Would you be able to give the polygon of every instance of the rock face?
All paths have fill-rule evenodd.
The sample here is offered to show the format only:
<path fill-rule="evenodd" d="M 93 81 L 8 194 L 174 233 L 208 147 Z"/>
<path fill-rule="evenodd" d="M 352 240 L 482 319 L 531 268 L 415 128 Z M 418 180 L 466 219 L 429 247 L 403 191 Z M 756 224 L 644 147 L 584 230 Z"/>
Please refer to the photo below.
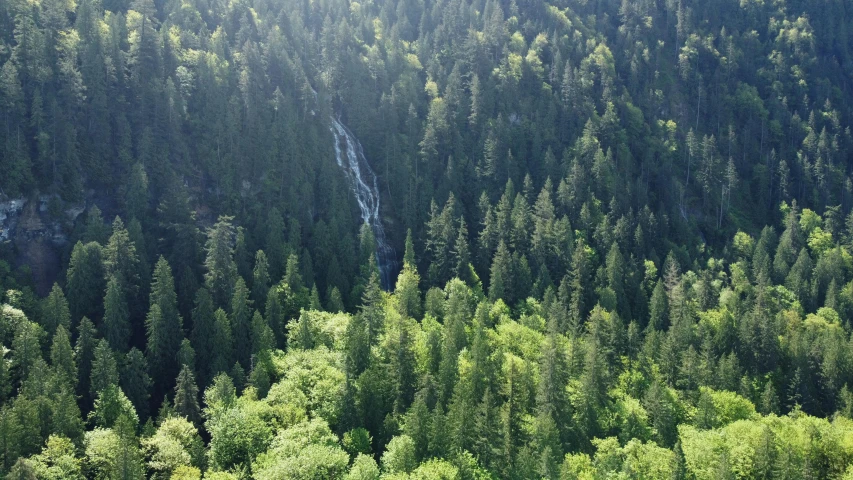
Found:
<path fill-rule="evenodd" d="M 68 232 L 76 219 L 84 210 L 86 204 L 65 206 L 62 217 L 57 219 L 50 215 L 48 206 L 51 201 L 59 201 L 58 197 L 47 195 L 36 195 L 29 199 L 24 198 L 8 199 L 0 198 L 0 242 L 12 242 L 17 254 L 17 266 L 26 265 L 31 269 L 37 293 L 41 295 L 47 295 L 61 268 L 61 250 L 69 241 Z"/>

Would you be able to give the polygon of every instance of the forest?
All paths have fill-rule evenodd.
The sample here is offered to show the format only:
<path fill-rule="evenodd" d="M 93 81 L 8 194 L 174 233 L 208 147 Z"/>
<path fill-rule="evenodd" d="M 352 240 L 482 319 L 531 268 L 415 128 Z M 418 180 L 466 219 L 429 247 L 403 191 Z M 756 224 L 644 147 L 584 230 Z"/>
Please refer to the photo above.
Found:
<path fill-rule="evenodd" d="M 29 214 L 14 226 L 0 207 L 0 476 L 11 480 L 534 479 L 853 479 L 853 2 L 835 0 L 0 0 L 0 206 L 30 204 Z M 47 269 L 24 251 L 42 240 L 20 233 L 35 223 L 49 230 L 58 265 Z M 355 168 L 374 176 L 371 222 L 352 182 Z M 342 165 L 341 136 L 357 138 L 356 167 Z"/>

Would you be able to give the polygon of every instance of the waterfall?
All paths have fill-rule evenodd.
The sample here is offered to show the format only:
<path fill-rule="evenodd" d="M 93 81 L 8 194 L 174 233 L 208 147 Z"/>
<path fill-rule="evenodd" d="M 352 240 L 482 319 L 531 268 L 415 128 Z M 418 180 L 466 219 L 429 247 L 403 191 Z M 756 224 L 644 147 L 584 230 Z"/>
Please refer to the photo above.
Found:
<path fill-rule="evenodd" d="M 388 243 L 380 215 L 380 197 L 377 178 L 366 159 L 360 143 L 339 118 L 332 116 L 330 130 L 335 138 L 334 145 L 337 164 L 342 168 L 348 179 L 359 206 L 362 220 L 371 227 L 374 234 L 377 246 L 376 259 L 380 274 L 382 289 L 389 290 L 394 287 L 392 276 L 397 265 L 395 250 Z"/>

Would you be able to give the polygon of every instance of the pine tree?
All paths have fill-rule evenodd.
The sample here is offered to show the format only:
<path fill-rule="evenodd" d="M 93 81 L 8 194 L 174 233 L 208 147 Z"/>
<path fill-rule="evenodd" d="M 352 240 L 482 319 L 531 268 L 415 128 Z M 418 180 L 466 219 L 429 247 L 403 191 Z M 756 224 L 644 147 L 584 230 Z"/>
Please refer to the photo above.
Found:
<path fill-rule="evenodd" d="M 106 340 L 102 339 L 97 344 L 95 348 L 91 368 L 91 373 L 90 392 L 93 398 L 110 385 L 118 385 L 119 379 L 117 363 L 114 354 Z"/>
<path fill-rule="evenodd" d="M 104 317 L 103 328 L 104 338 L 109 342 L 111 347 L 118 352 L 123 352 L 127 350 L 131 334 L 129 320 L 129 312 L 127 306 L 126 301 L 117 277 L 111 276 L 107 283 L 106 294 L 104 300 Z"/>
<path fill-rule="evenodd" d="M 143 457 L 140 451 L 135 433 L 135 425 L 131 418 L 125 415 L 121 415 L 115 423 L 113 429 L 118 437 L 119 441 L 109 468 L 109 478 L 117 480 L 143 480 L 145 477 L 145 471 L 143 461 Z"/>
<path fill-rule="evenodd" d="M 649 308 L 649 321 L 648 328 L 649 328 L 661 331 L 666 327 L 669 307 L 667 298 L 662 281 L 658 280 L 653 291 Z"/>
<path fill-rule="evenodd" d="M 121 387 L 133 405 L 136 411 L 141 418 L 146 418 L 148 414 L 149 389 L 151 385 L 151 379 L 148 373 L 148 365 L 142 352 L 135 348 L 131 348 L 131 350 L 125 355 L 120 376 L 120 381 Z"/>
<path fill-rule="evenodd" d="M 559 438 L 564 445 L 569 439 L 567 427 L 570 416 L 570 405 L 565 391 L 569 380 L 569 372 L 567 363 L 559 341 L 558 328 L 555 318 L 549 322 L 549 333 L 542 350 L 540 362 L 540 381 L 536 399 L 537 414 L 541 417 L 548 419 L 559 427 Z"/>
<path fill-rule="evenodd" d="M 174 405 L 175 411 L 180 415 L 186 418 L 193 423 L 197 423 L 201 420 L 198 398 L 198 391 L 192 371 L 188 366 L 184 365 L 179 374 L 176 381 Z"/>
<path fill-rule="evenodd" d="M 217 222 L 208 232 L 208 239 L 206 245 L 207 256 L 205 262 L 205 285 L 211 294 L 217 307 L 224 307 L 229 305 L 233 294 L 234 286 L 238 276 L 236 262 L 235 264 L 233 246 L 235 230 L 231 222 L 234 217 L 220 216 Z"/>
<path fill-rule="evenodd" d="M 154 398 L 159 398 L 160 394 L 166 391 L 171 378 L 175 377 L 179 366 L 176 361 L 176 357 L 183 339 L 182 320 L 177 308 L 177 301 L 171 269 L 165 258 L 161 257 L 155 267 L 150 298 L 151 306 L 146 322 L 146 357 L 151 374 L 154 381 Z"/>
<path fill-rule="evenodd" d="M 77 384 L 78 373 L 70 340 L 68 333 L 64 326 L 60 325 L 54 334 L 50 353 L 51 365 L 64 384 L 68 387 L 68 391 L 75 391 Z M 0 359 L 4 364 L 5 360 Z"/>
<path fill-rule="evenodd" d="M 362 302 L 360 314 L 363 316 L 366 323 L 368 339 L 368 344 L 372 346 L 377 342 L 382 331 L 385 319 L 383 294 L 380 285 L 378 272 L 374 271 L 371 275 L 369 281 L 362 297 Z"/>
<path fill-rule="evenodd" d="M 238 278 L 234 288 L 234 292 L 231 303 L 231 321 L 232 337 L 234 340 L 234 346 L 237 361 L 242 365 L 245 370 L 250 364 L 250 357 L 252 352 L 251 323 L 252 313 L 249 302 L 249 293 L 245 283 L 242 278 Z"/>
<path fill-rule="evenodd" d="M 500 299 L 504 300 L 508 303 L 512 304 L 513 298 L 510 297 L 512 280 L 512 259 L 506 245 L 502 239 L 499 244 L 492 263 L 490 278 L 489 293 L 489 299 L 494 302 Z"/>
<path fill-rule="evenodd" d="M 203 385 L 215 372 L 210 371 L 217 355 L 215 342 L 216 338 L 216 330 L 213 299 L 206 288 L 200 288 L 196 294 L 195 307 L 192 313 L 192 320 L 193 328 L 191 334 L 191 343 L 197 354 L 197 360 L 199 367 L 199 380 Z"/>
<path fill-rule="evenodd" d="M 42 310 L 42 319 L 43 327 L 48 334 L 52 336 L 59 325 L 63 326 L 68 331 L 71 327 L 71 317 L 68 303 L 62 289 L 55 282 L 50 293 L 43 303 Z"/>
<path fill-rule="evenodd" d="M 214 314 L 214 331 L 211 352 L 213 356 L 210 371 L 213 376 L 230 370 L 234 356 L 234 349 L 231 325 L 227 313 L 220 308 Z"/>
<path fill-rule="evenodd" d="M 234 250 L 234 258 L 237 269 L 237 272 L 240 277 L 246 279 L 251 279 L 253 272 L 251 255 L 248 247 L 245 228 L 237 227 L 236 231 L 237 231 Z"/>
<path fill-rule="evenodd" d="M 120 218 L 116 217 L 113 223 L 113 231 L 103 253 L 105 278 L 115 277 L 119 283 L 129 304 L 133 303 L 138 293 L 140 277 L 139 272 L 140 261 L 136 247 L 130 238 L 129 232 Z"/>
<path fill-rule="evenodd" d="M 370 354 L 370 347 L 368 329 L 365 315 L 360 314 L 353 316 L 347 326 L 345 338 L 345 371 L 349 378 L 357 378 L 362 372 L 368 368 L 371 359 Z M 302 326 L 302 322 L 307 322 L 307 318 L 300 319 L 300 326 Z"/>
<path fill-rule="evenodd" d="M 407 317 L 419 319 L 422 313 L 421 296 L 419 288 L 420 277 L 412 264 L 405 263 L 402 271 L 398 277 L 395 292 L 395 296 L 398 310 L 403 317 Z"/>
<path fill-rule="evenodd" d="M 67 274 L 67 282 L 68 300 L 72 321 L 78 321 L 81 317 L 100 318 L 102 309 L 101 300 L 101 294 L 105 288 L 105 281 L 101 245 L 94 242 L 86 243 L 78 242 L 73 248 Z"/>
<path fill-rule="evenodd" d="M 176 356 L 179 365 L 184 366 L 184 365 L 188 366 L 194 371 L 196 367 L 196 353 L 191 343 L 188 339 L 184 338 L 181 343 L 179 350 Z"/>
<path fill-rule="evenodd" d="M 270 278 L 268 270 L 268 264 L 266 255 L 263 250 L 258 250 L 255 259 L 255 264 L 252 276 L 252 293 L 251 298 L 254 305 L 261 309 L 261 313 L 265 313 L 265 304 L 269 292 L 270 284 Z"/>
<path fill-rule="evenodd" d="M 18 375 L 18 379 L 22 382 L 25 381 L 36 366 L 38 361 L 43 361 L 41 349 L 41 342 L 45 335 L 44 330 L 38 325 L 25 319 L 22 319 L 15 328 L 14 335 L 12 342 L 12 365 Z"/>
<path fill-rule="evenodd" d="M 464 218 L 460 218 L 459 225 L 458 234 L 452 251 L 454 263 L 453 274 L 473 287 L 476 280 L 474 277 L 471 264 L 471 259 L 470 250 L 468 244 L 468 230 Z"/>
<path fill-rule="evenodd" d="M 253 357 L 264 352 L 268 353 L 275 348 L 275 338 L 271 329 L 267 324 L 263 317 L 259 312 L 255 311 L 251 320 L 252 338 L 252 355 Z"/>
<path fill-rule="evenodd" d="M 83 317 L 80 322 L 78 329 L 77 340 L 75 345 L 74 356 L 78 369 L 77 394 L 86 400 L 90 391 L 92 364 L 97 343 L 95 327 L 88 318 Z M 83 405 L 89 405 L 85 401 Z"/>
<path fill-rule="evenodd" d="M 277 280 L 284 274 L 284 266 L 286 259 L 286 245 L 284 237 L 284 221 L 280 212 L 275 206 L 269 210 L 267 217 L 266 226 L 267 232 L 264 245 L 264 250 L 269 260 L 269 264 L 270 278 Z"/>
<path fill-rule="evenodd" d="M 275 338 L 275 343 L 279 348 L 283 348 L 286 342 L 285 329 L 286 323 L 284 311 L 280 300 L 280 296 L 277 287 L 274 286 L 267 291 L 266 298 L 266 303 L 265 310 L 266 314 L 265 319 Z"/>
<path fill-rule="evenodd" d="M 416 268 L 416 259 L 415 255 L 413 238 L 411 229 L 408 229 L 405 241 L 404 257 L 403 259 L 404 265 L 409 264 Z"/>
<path fill-rule="evenodd" d="M 514 358 L 510 357 L 506 381 L 503 386 L 503 394 L 505 401 L 500 411 L 502 442 L 501 446 L 502 454 L 501 464 L 505 476 L 510 477 L 515 467 L 519 449 L 525 442 L 523 427 L 523 418 L 526 413 L 524 397 L 525 393 L 522 383 L 518 363 Z"/>

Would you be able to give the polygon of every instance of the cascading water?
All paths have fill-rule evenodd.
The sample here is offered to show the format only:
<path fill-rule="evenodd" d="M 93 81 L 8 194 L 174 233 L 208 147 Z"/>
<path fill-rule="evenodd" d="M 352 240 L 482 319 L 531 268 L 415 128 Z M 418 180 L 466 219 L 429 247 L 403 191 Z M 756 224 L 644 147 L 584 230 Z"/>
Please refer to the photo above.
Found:
<path fill-rule="evenodd" d="M 360 143 L 339 118 L 332 116 L 330 129 L 335 139 L 334 144 L 337 164 L 344 170 L 358 203 L 363 221 L 370 226 L 374 234 L 377 246 L 376 258 L 380 274 L 380 279 L 383 289 L 389 290 L 394 286 L 392 277 L 397 264 L 395 251 L 388 243 L 380 215 L 380 198 L 377 177 L 371 168 L 365 157 Z"/>

